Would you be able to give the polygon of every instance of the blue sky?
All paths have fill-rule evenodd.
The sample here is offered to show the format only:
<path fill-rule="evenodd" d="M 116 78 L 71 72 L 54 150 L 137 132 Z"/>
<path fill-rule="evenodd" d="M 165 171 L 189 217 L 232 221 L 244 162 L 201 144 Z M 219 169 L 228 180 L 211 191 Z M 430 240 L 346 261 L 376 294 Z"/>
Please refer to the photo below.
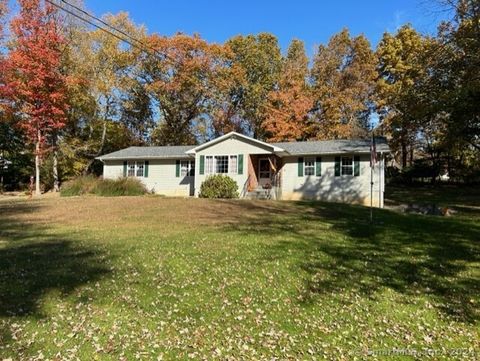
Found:
<path fill-rule="evenodd" d="M 156 32 L 167 36 L 179 31 L 190 34 L 197 33 L 209 41 L 221 43 L 234 35 L 264 32 L 270 32 L 278 36 L 281 47 L 285 49 L 294 37 L 305 41 L 307 51 L 311 56 L 319 44 L 326 43 L 332 35 L 347 26 L 354 35 L 364 33 L 375 47 L 385 30 L 392 32 L 406 22 L 412 23 L 416 29 L 424 33 L 435 33 L 437 23 L 449 15 L 439 10 L 436 0 L 403 0 L 399 1 L 379 0 L 338 0 L 334 1 L 294 0 L 289 1 L 281 0 L 244 0 L 240 1 L 196 0 L 83 0 L 90 11 L 98 15 L 108 12 L 115 13 L 123 10 L 128 12 L 136 23 L 144 24 L 150 32 Z"/>

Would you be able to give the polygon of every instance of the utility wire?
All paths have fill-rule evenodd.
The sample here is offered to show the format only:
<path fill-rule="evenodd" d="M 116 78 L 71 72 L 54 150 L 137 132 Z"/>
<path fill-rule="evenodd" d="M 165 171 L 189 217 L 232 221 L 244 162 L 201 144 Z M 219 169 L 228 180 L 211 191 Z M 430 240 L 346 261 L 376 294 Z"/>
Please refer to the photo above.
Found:
<path fill-rule="evenodd" d="M 112 36 L 121 41 L 150 55 L 160 55 L 160 53 L 155 49 L 149 46 L 129 35 L 127 33 L 116 28 L 106 22 L 71 4 L 63 0 L 59 0 L 72 7 L 86 15 L 92 19 L 101 23 L 112 30 L 109 30 L 96 23 L 92 20 L 87 19 L 73 11 L 68 9 L 61 5 L 51 0 L 44 0 L 54 6 L 73 16 L 94 27 Z M 117 32 L 127 37 L 128 39 L 117 34 L 114 32 Z M 165 54 L 161 54 L 164 56 L 169 57 Z M 150 54 L 153 50 L 154 54 Z"/>

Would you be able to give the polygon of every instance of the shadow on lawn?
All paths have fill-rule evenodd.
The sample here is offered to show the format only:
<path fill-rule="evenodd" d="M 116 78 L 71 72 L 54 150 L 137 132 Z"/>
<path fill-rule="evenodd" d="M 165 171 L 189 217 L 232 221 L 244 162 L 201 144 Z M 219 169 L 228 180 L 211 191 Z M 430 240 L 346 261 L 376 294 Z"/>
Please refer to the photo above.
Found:
<path fill-rule="evenodd" d="M 48 229 L 37 224 L 23 222 L 18 219 L 23 214 L 35 212 L 39 206 L 33 203 L 17 204 L 13 208 L 6 204 L 0 204 L 0 317 L 21 316 L 32 315 L 40 317 L 39 302 L 44 294 L 53 290 L 58 290 L 63 295 L 67 295 L 80 285 L 97 280 L 109 272 L 105 265 L 105 260 L 101 252 L 81 245 L 79 241 L 70 239 L 67 235 L 57 233 L 49 234 Z"/>
<path fill-rule="evenodd" d="M 405 215 L 383 210 L 375 210 L 376 224 L 372 227 L 369 223 L 369 209 L 365 207 L 330 203 L 297 202 L 290 211 L 289 222 L 284 216 L 286 211 L 273 203 L 269 212 L 262 208 L 259 212 L 254 212 L 255 205 L 246 205 L 249 209 L 245 214 L 253 214 L 236 227 L 242 232 L 254 230 L 259 233 L 280 235 L 286 239 L 268 246 L 269 260 L 292 256 L 292 250 L 298 255 L 299 267 L 307 272 L 306 286 L 301 298 L 305 302 L 314 302 L 315 295 L 327 293 L 344 293 L 355 292 L 372 298 L 376 298 L 376 292 L 385 286 L 407 296 L 428 295 L 434 306 L 444 313 L 461 321 L 474 322 L 480 318 L 478 307 L 480 288 L 478 273 L 472 274 L 480 261 L 480 224 L 456 218 Z M 321 223 L 325 231 L 315 226 Z M 339 236 L 331 235 L 332 230 Z M 404 302 L 412 302 L 406 298 Z"/>

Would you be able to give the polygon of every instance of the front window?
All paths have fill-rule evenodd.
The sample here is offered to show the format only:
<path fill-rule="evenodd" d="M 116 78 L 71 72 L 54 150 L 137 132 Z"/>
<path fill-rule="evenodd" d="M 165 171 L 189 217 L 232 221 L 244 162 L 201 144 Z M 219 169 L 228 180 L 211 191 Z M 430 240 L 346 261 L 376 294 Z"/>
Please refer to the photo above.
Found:
<path fill-rule="evenodd" d="M 194 176 L 195 174 L 195 161 L 183 160 L 180 163 L 180 172 L 182 177 L 190 176 Z"/>
<path fill-rule="evenodd" d="M 213 174 L 213 169 L 214 171 L 213 164 L 213 156 L 206 156 L 206 160 L 205 167 L 206 174 Z"/>
<path fill-rule="evenodd" d="M 184 177 L 188 175 L 189 171 L 189 161 L 181 161 L 181 176 Z"/>
<path fill-rule="evenodd" d="M 223 174 L 228 173 L 228 156 L 215 156 L 215 172 L 218 174 Z"/>
<path fill-rule="evenodd" d="M 139 177 L 143 177 L 144 175 L 144 162 L 137 162 L 136 165 L 136 176 Z"/>
<path fill-rule="evenodd" d="M 129 161 L 128 164 L 128 171 L 127 176 L 130 177 L 134 177 L 135 175 L 135 162 L 133 161 Z"/>
<path fill-rule="evenodd" d="M 230 162 L 229 167 L 231 175 L 232 174 L 237 174 L 238 166 L 237 155 L 231 155 L 230 158 Z"/>
<path fill-rule="evenodd" d="M 305 158 L 304 165 L 304 169 L 306 177 L 307 176 L 311 176 L 315 175 L 315 159 L 313 158 Z"/>
<path fill-rule="evenodd" d="M 344 175 L 353 175 L 353 161 L 352 157 L 342 157 L 341 162 L 341 174 Z"/>

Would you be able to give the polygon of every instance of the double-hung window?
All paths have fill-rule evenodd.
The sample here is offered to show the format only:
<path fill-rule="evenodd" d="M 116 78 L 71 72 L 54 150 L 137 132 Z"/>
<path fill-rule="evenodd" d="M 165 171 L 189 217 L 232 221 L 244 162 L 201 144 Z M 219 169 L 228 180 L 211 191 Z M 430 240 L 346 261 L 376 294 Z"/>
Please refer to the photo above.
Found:
<path fill-rule="evenodd" d="M 215 173 L 218 174 L 224 174 L 228 173 L 228 167 L 229 157 L 227 156 L 216 156 L 214 157 L 215 161 Z"/>
<path fill-rule="evenodd" d="M 146 171 L 146 162 L 144 161 L 128 161 L 126 164 L 126 173 L 124 169 L 124 176 L 131 177 L 145 177 L 147 172 Z"/>
<path fill-rule="evenodd" d="M 353 175 L 353 158 L 351 157 L 342 157 L 341 160 L 341 174 L 344 175 Z"/>
<path fill-rule="evenodd" d="M 238 159 L 237 155 L 230 155 L 229 160 L 229 170 L 231 174 L 237 174 L 238 172 Z"/>
<path fill-rule="evenodd" d="M 311 176 L 315 175 L 315 158 L 305 158 L 304 165 L 304 170 L 305 176 Z"/>
<path fill-rule="evenodd" d="M 181 177 L 192 176 L 194 176 L 195 172 L 195 161 L 183 160 L 180 163 L 180 173 Z"/>
<path fill-rule="evenodd" d="M 127 175 L 129 177 L 134 177 L 135 175 L 136 162 L 134 161 L 130 161 L 128 162 Z"/>
<path fill-rule="evenodd" d="M 205 159 L 205 170 L 206 174 L 212 174 L 214 173 L 213 156 L 206 156 Z"/>

